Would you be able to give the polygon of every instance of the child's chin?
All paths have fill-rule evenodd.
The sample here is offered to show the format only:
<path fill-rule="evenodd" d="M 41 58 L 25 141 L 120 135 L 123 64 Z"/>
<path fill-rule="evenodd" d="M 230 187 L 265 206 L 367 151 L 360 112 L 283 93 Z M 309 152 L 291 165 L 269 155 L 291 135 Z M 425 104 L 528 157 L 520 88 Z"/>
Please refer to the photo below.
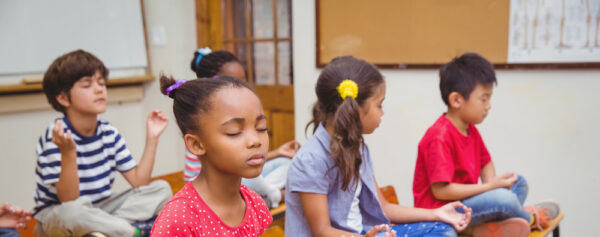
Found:
<path fill-rule="evenodd" d="M 262 166 L 261 169 L 259 171 L 255 172 L 247 172 L 246 174 L 242 175 L 243 178 L 250 179 L 255 178 L 259 176 L 260 176 L 262 170 Z"/>

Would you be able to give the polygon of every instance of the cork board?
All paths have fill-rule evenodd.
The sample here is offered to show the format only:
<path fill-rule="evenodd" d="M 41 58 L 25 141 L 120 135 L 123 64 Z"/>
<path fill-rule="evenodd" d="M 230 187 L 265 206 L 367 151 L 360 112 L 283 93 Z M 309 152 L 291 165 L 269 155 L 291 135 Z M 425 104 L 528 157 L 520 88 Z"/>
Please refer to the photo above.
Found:
<path fill-rule="evenodd" d="M 600 66 L 598 62 L 586 63 L 527 63 L 515 64 L 507 63 L 508 52 L 510 0 L 369 0 L 316 0 L 317 67 L 323 67 L 335 56 L 350 55 L 372 62 L 381 68 L 436 68 L 465 52 L 477 52 L 489 60 L 498 68 L 596 68 Z"/>

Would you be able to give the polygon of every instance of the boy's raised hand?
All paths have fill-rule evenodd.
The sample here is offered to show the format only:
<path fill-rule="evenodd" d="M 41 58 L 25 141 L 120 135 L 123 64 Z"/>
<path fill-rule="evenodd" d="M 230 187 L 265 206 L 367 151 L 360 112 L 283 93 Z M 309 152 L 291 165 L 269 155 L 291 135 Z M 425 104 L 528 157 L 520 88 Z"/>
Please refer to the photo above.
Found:
<path fill-rule="evenodd" d="M 57 145 L 57 146 L 61 153 L 74 152 L 76 148 L 75 142 L 73 141 L 71 131 L 67 129 L 66 133 L 64 132 L 64 128 L 62 123 L 60 120 L 56 120 L 54 128 L 52 130 L 52 142 Z"/>
<path fill-rule="evenodd" d="M 460 232 L 466 229 L 471 220 L 472 213 L 472 209 L 467 207 L 459 201 L 455 201 L 438 208 L 434 210 L 436 215 L 442 222 L 452 225 L 457 232 Z M 463 209 L 465 213 L 461 213 L 456 210 L 458 208 Z"/>
<path fill-rule="evenodd" d="M 391 230 L 390 226 L 386 224 L 383 224 L 375 226 L 365 233 L 365 236 L 368 237 L 376 237 L 379 232 L 384 231 L 385 231 L 385 237 L 395 237 L 397 236 L 395 231 Z"/>
<path fill-rule="evenodd" d="M 161 110 L 153 110 L 149 113 L 147 121 L 147 136 L 149 137 L 156 138 L 160 136 L 167 126 L 168 124 L 168 119 Z"/>
<path fill-rule="evenodd" d="M 513 184 L 517 181 L 518 177 L 515 173 L 510 172 L 501 175 L 495 176 L 492 180 L 493 185 L 498 188 L 511 188 Z"/>

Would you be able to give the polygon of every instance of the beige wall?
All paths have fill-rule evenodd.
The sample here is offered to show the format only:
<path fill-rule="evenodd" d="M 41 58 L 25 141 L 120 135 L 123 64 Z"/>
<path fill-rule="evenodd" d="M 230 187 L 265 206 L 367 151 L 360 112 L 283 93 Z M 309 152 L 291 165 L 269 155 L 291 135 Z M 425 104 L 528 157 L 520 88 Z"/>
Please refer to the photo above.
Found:
<path fill-rule="evenodd" d="M 600 100 L 595 96 L 600 88 L 600 70 L 538 71 L 498 71 L 499 85 L 495 88 L 490 115 L 479 128 L 496 164 L 498 172 L 515 171 L 526 176 L 530 184 L 529 204 L 548 197 L 559 200 L 566 215 L 561 229 L 565 236 L 593 236 L 591 225 L 600 209 L 594 202 L 600 197 L 600 190 L 596 184 L 600 178 L 597 171 L 600 164 L 595 146 L 600 140 Z M 437 72 L 432 70 L 412 70 L 406 71 L 384 70 L 388 92 L 384 108 L 386 113 L 380 128 L 366 138 L 372 150 L 378 183 L 382 185 L 391 184 L 395 186 L 400 202 L 406 205 L 412 205 L 411 187 L 417 143 L 425 131 L 444 110 L 437 88 Z M 58 113 L 48 110 L 37 112 L 0 115 L 0 143 L 2 154 L 0 164 L 0 201 L 10 201 L 27 208 L 33 208 L 35 144 L 40 134 Z M 183 145 L 171 111 L 171 100 L 158 92 L 157 81 L 145 85 L 145 97 L 141 102 L 111 105 L 101 117 L 110 121 L 119 128 L 135 158 L 139 159 L 143 150 L 145 133 L 145 118 L 150 110 L 156 108 L 164 110 L 171 121 L 160 142 L 153 174 L 157 175 L 183 169 Z M 150 46 L 150 61 L 154 76 L 162 71 L 177 77 L 194 77 L 189 68 L 189 61 L 196 46 L 194 0 L 176 1 L 145 0 L 147 27 L 164 26 L 167 34 L 167 44 L 163 46 Z M 314 85 L 319 72 L 315 67 L 315 42 L 314 1 L 294 0 L 293 4 L 294 70 L 296 102 L 296 138 L 305 142 L 304 127 L 310 116 L 310 107 L 315 100 Z M 122 190 L 128 186 L 120 176 L 114 190 Z"/>
<path fill-rule="evenodd" d="M 495 163 L 497 172 L 515 171 L 525 176 L 530 184 L 530 192 L 526 205 L 543 199 L 552 198 L 560 202 L 565 215 L 561 231 L 566 236 L 595 236 L 592 225 L 600 208 L 596 203 L 600 196 L 598 185 L 600 161 L 596 146 L 600 141 L 600 101 L 597 96 L 600 85 L 600 70 L 563 70 L 559 71 L 537 70 L 507 70 L 496 72 L 499 83 L 492 98 L 492 109 L 486 120 L 478 126 Z M 445 109 L 437 88 L 438 79 L 436 70 L 382 70 L 387 84 L 387 92 L 382 123 L 375 133 L 365 138 L 371 149 L 377 180 L 380 185 L 394 185 L 402 204 L 412 206 L 412 183 L 418 143 L 426 130 Z M 294 72 L 295 89 L 296 129 L 297 139 L 305 142 L 304 127 L 310 118 L 310 109 L 315 100 L 314 87 L 319 71 L 315 67 L 315 1 L 295 0 L 293 4 Z"/>
<path fill-rule="evenodd" d="M 62 115 L 49 109 L 43 111 L 0 115 L 0 143 L 2 155 L 0 157 L 0 202 L 9 201 L 27 208 L 33 208 L 33 195 L 35 188 L 34 172 L 36 159 L 35 150 L 36 143 L 39 136 L 53 119 Z M 144 98 L 140 102 L 109 105 L 106 112 L 99 117 L 109 121 L 119 129 L 134 157 L 138 162 L 143 151 L 145 138 L 145 123 L 148 112 L 153 109 L 162 109 L 169 117 L 170 123 L 160 139 L 153 175 L 157 175 L 172 172 L 183 169 L 184 146 L 172 113 L 172 100 L 159 92 L 158 80 L 144 85 Z M 176 1 L 145 0 L 144 7 L 147 27 L 165 27 L 168 44 L 160 46 L 150 45 L 149 51 L 152 74 L 157 76 L 160 71 L 181 78 L 191 78 L 195 75 L 189 70 L 189 63 L 196 47 L 195 10 L 194 0 Z M 123 190 L 129 186 L 120 175 L 117 179 L 113 191 Z"/>

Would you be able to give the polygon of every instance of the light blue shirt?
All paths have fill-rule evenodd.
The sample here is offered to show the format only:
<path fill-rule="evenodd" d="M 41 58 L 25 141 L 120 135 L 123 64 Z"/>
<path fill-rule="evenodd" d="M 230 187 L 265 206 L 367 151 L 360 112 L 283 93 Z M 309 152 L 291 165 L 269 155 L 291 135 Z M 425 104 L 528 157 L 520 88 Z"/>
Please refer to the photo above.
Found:
<path fill-rule="evenodd" d="M 319 125 L 313 136 L 304 144 L 296 154 L 289 169 L 287 178 L 285 200 L 286 204 L 285 231 L 286 236 L 313 236 L 302 208 L 299 192 L 325 194 L 327 195 L 330 221 L 332 227 L 350 232 L 356 232 L 347 225 L 347 219 L 355 193 L 356 188 L 351 184 L 347 191 L 342 191 L 338 167 L 332 169 L 335 165 L 330 153 L 330 136 L 322 125 Z M 363 229 L 368 230 L 377 225 L 391 223 L 384 214 L 377 197 L 373 168 L 368 148 L 364 144 L 362 160 L 360 168 L 360 177 L 362 184 L 359 196 L 359 205 L 362 218 Z"/>

